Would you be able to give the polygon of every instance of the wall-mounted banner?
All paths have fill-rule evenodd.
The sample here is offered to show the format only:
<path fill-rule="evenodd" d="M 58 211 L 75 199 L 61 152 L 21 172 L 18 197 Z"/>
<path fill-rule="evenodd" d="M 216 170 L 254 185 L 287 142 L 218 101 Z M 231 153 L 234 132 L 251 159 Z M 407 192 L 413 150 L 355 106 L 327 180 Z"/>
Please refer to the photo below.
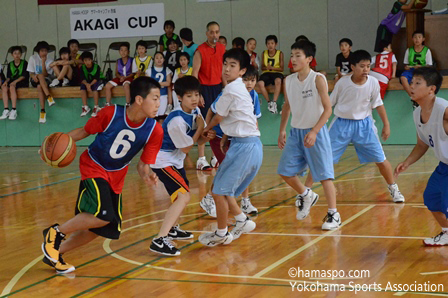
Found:
<path fill-rule="evenodd" d="M 38 0 L 38 5 L 48 5 L 67 4 L 75 4 L 88 3 L 107 2 L 114 2 L 118 0 Z"/>
<path fill-rule="evenodd" d="M 164 3 L 156 3 L 154 4 L 126 5 L 120 6 L 105 6 L 78 8 L 70 8 L 70 15 L 71 38 L 79 39 L 129 37 L 144 36 L 158 36 L 164 33 L 163 27 L 164 21 Z"/>

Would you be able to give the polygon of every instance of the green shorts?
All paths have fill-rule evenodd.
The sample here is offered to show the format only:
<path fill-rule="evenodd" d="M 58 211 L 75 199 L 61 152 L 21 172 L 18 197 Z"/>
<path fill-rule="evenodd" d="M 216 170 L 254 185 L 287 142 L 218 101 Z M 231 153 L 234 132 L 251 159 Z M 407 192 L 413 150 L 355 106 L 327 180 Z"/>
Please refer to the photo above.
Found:
<path fill-rule="evenodd" d="M 122 195 L 114 193 L 108 182 L 101 178 L 90 178 L 85 180 L 81 180 L 80 184 L 78 197 L 75 210 L 75 215 L 84 212 L 89 213 L 102 220 L 109 222 L 107 225 L 100 228 L 92 228 L 91 231 L 100 236 L 112 239 L 118 239 L 121 233 L 122 211 Z"/>

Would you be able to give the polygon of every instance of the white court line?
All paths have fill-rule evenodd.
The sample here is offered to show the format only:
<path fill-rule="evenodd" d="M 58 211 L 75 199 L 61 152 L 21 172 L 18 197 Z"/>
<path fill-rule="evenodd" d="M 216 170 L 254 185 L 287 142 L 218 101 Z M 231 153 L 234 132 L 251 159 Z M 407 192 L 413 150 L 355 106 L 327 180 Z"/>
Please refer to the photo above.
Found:
<path fill-rule="evenodd" d="M 366 203 L 338 203 L 337 206 L 369 206 L 374 205 L 378 207 L 382 207 L 384 206 L 391 207 L 395 207 L 408 206 L 413 207 L 426 208 L 426 206 L 421 203 L 401 203 L 399 204 L 391 202 L 386 202 L 378 204 Z M 269 207 L 263 206 L 257 207 L 258 209 L 279 208 L 298 208 L 294 205 L 281 205 L 277 206 Z M 325 203 L 321 204 L 316 204 L 313 206 L 322 206 L 326 207 L 329 205 Z"/>
<path fill-rule="evenodd" d="M 441 296 L 448 297 L 448 294 L 431 293 L 428 293 L 424 292 L 426 293 L 409 292 L 398 292 L 393 295 L 395 296 L 402 296 L 406 294 L 424 295 L 431 296 Z"/>
<path fill-rule="evenodd" d="M 42 260 L 43 256 L 43 254 L 41 255 L 32 261 L 20 270 L 9 282 L 4 289 L 0 295 L 1 296 L 6 295 L 10 293 L 12 289 L 22 276 L 33 266 L 37 263 Z"/>
<path fill-rule="evenodd" d="M 316 243 L 324 239 L 328 235 L 335 233 L 335 232 L 339 230 L 333 230 L 323 234 L 317 238 L 311 241 L 298 249 L 269 266 L 263 270 L 254 275 L 256 277 L 260 277 L 264 275 L 280 265 L 290 259 L 304 250 L 310 247 Z M 357 213 L 342 223 L 341 227 L 346 225 L 354 220 L 363 214 L 375 207 L 376 206 L 372 205 L 368 207 Z"/>
<path fill-rule="evenodd" d="M 419 273 L 422 275 L 429 275 L 444 274 L 448 274 L 448 270 L 446 270 L 444 271 L 429 272 L 425 272 Z"/>
<path fill-rule="evenodd" d="M 348 234 L 344 235 L 334 234 L 330 234 L 332 235 L 327 235 L 327 237 L 333 237 L 356 238 L 361 238 L 384 239 L 401 239 L 420 240 L 428 238 L 426 237 L 402 236 L 385 236 L 363 235 L 350 235 Z M 271 233 L 255 232 L 251 232 L 246 235 L 250 235 L 273 236 L 281 236 L 304 237 L 319 237 L 325 235 L 323 234 L 305 234 Z M 189 232 L 196 233 L 207 233 L 211 231 L 204 231 L 188 230 Z"/>

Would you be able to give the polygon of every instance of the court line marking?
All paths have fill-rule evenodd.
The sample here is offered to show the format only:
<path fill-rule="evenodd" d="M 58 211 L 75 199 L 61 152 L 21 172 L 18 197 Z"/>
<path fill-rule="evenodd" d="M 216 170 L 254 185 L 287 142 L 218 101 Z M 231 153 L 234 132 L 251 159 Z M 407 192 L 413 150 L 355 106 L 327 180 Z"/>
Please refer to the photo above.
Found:
<path fill-rule="evenodd" d="M 429 275 L 444 274 L 448 274 L 448 270 L 445 270 L 443 271 L 427 272 L 422 272 L 419 274 L 424 275 Z"/>
<path fill-rule="evenodd" d="M 277 267 L 298 254 L 304 250 L 310 247 L 316 243 L 324 239 L 328 235 L 335 233 L 335 232 L 339 230 L 333 230 L 325 233 L 313 240 L 294 251 L 276 262 L 270 265 L 261 271 L 255 274 L 254 276 L 256 277 L 260 277 L 271 271 Z M 370 206 L 365 208 L 348 219 L 343 222 L 340 228 L 348 224 L 370 210 L 376 206 L 372 205 Z"/>
<path fill-rule="evenodd" d="M 18 272 L 9 282 L 4 289 L 0 295 L 1 296 L 9 294 L 12 289 L 14 286 L 19 280 L 28 270 L 42 259 L 43 255 L 44 254 L 42 254 L 29 263 Z"/>
<path fill-rule="evenodd" d="M 406 294 L 414 294 L 419 295 L 436 296 L 441 296 L 448 297 L 448 294 L 435 293 L 427 292 L 421 292 L 423 293 L 417 292 L 398 292 L 393 295 L 395 296 L 402 296 Z"/>

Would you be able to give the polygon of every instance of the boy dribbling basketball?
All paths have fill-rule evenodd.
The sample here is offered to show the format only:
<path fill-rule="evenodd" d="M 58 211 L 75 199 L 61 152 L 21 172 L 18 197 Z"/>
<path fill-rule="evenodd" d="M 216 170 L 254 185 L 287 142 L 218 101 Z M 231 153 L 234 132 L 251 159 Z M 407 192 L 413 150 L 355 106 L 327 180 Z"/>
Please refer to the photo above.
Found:
<path fill-rule="evenodd" d="M 148 165 L 154 163 L 163 140 L 163 131 L 160 125 L 153 119 L 157 114 L 160 103 L 160 84 L 151 78 L 145 77 L 139 77 L 131 83 L 131 106 L 127 108 L 116 105 L 107 107 L 101 110 L 97 117 L 90 119 L 85 126 L 74 130 L 68 133 L 75 142 L 85 138 L 92 134 L 97 134 L 95 140 L 80 157 L 80 163 L 81 179 L 74 217 L 62 225 L 54 224 L 43 231 L 44 241 L 41 248 L 44 253 L 43 262 L 55 268 L 57 273 L 68 273 L 74 271 L 76 267 L 64 262 L 62 254 L 87 243 L 99 236 L 112 239 L 118 239 L 121 231 L 122 198 L 121 193 L 129 164 L 134 156 L 143 149 L 137 168 L 139 175 L 149 186 L 157 182 L 157 178 Z M 61 243 L 67 234 L 74 234 L 66 241 Z"/>

